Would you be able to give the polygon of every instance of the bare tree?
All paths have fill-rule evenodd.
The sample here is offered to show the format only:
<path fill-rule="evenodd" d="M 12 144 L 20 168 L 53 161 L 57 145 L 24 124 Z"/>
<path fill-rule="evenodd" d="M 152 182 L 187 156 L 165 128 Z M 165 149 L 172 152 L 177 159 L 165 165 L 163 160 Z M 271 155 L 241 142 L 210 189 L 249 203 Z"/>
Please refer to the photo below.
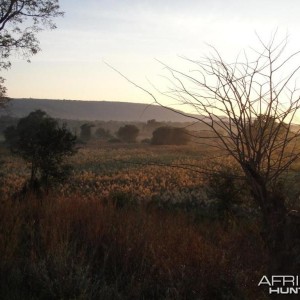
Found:
<path fill-rule="evenodd" d="M 1 0 L 0 5 L 0 71 L 7 69 L 11 66 L 10 58 L 13 53 L 17 53 L 28 60 L 33 55 L 40 51 L 39 42 L 36 35 L 41 30 L 46 27 L 52 29 L 56 28 L 56 27 L 52 20 L 56 17 L 63 15 L 59 7 L 59 0 Z M 7 99 L 5 96 L 6 89 L 3 85 L 3 78 L 0 76 L 0 103 L 3 103 Z"/>
<path fill-rule="evenodd" d="M 280 184 L 283 177 L 290 169 L 292 165 L 300 156 L 299 126 L 295 126 L 300 105 L 300 94 L 295 84 L 295 77 L 300 66 L 293 64 L 293 60 L 300 51 L 285 56 L 285 51 L 287 44 L 287 38 L 279 41 L 274 33 L 268 43 L 263 42 L 258 36 L 260 49 L 251 49 L 251 53 L 243 52 L 234 63 L 227 63 L 216 48 L 210 46 L 211 51 L 210 55 L 198 61 L 184 58 L 186 62 L 191 64 L 192 70 L 186 72 L 171 67 L 163 63 L 164 68 L 168 71 L 169 90 L 162 94 L 185 105 L 189 105 L 197 115 L 187 116 L 204 125 L 214 133 L 214 137 L 205 140 L 206 146 L 216 148 L 228 154 L 237 162 L 251 190 L 254 202 L 260 209 L 262 214 L 265 242 L 271 254 L 271 267 L 273 271 L 296 268 L 295 260 L 299 251 L 291 259 L 294 245 L 294 238 L 287 238 L 290 211 L 287 210 L 286 200 Z M 147 90 L 129 80 L 133 84 L 148 93 L 155 102 L 163 106 L 159 98 Z M 173 110 L 167 104 L 167 108 Z"/>
<path fill-rule="evenodd" d="M 290 62 L 299 52 L 287 56 L 283 55 L 287 44 L 287 39 L 277 42 L 275 33 L 269 42 L 265 43 L 259 38 L 261 50 L 256 50 L 250 54 L 245 53 L 233 63 L 226 63 L 216 48 L 211 47 L 212 54 L 201 61 L 185 59 L 196 67 L 196 71 L 182 72 L 165 65 L 171 76 L 172 87 L 169 96 L 193 107 L 200 117 L 195 117 L 197 121 L 203 123 L 214 132 L 216 139 L 211 140 L 210 145 L 226 151 L 240 166 L 251 189 L 254 200 L 262 212 L 264 228 L 266 233 L 265 238 L 273 259 L 273 269 L 281 269 L 285 261 L 286 249 L 288 241 L 284 241 L 287 219 L 287 210 L 285 202 L 285 196 L 279 187 L 282 177 L 299 157 L 300 153 L 299 140 L 299 130 L 294 124 L 300 104 L 300 94 L 293 80 L 300 66 L 293 66 Z"/>

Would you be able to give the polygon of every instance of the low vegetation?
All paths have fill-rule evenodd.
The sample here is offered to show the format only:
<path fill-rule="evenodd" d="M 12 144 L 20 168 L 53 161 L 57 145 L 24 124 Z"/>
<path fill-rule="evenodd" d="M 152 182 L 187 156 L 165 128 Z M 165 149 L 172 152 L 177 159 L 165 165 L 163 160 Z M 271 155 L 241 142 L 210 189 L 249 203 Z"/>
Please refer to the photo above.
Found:
<path fill-rule="evenodd" d="M 270 258 L 262 238 L 260 212 L 253 204 L 252 197 L 240 175 L 239 167 L 221 151 L 212 152 L 199 145 L 152 145 L 148 143 L 111 143 L 106 139 L 94 136 L 87 143 L 81 144 L 77 153 L 64 159 L 64 163 L 72 165 L 72 170 L 65 182 L 60 182 L 46 193 L 33 193 L 29 191 L 21 198 L 16 196 L 16 191 L 20 191 L 30 176 L 30 162 L 12 154 L 3 143 L 0 148 L 2 158 L 0 184 L 0 299 L 248 299 L 267 299 L 264 289 L 256 286 L 263 274 L 267 274 Z M 297 200 L 298 190 L 289 188 L 287 182 L 284 187 L 293 206 Z M 203 172 L 209 165 L 212 172 Z M 106 134 L 106 129 L 100 132 Z"/>
<path fill-rule="evenodd" d="M 171 127 L 167 126 L 163 126 L 158 128 L 153 131 L 152 142 L 152 144 L 157 145 L 183 145 L 187 144 L 190 140 L 190 134 L 185 128 Z"/>
<path fill-rule="evenodd" d="M 110 144 L 96 142 L 85 146 L 69 161 L 73 166 L 73 172 L 70 178 L 47 195 L 28 194 L 23 201 L 12 201 L 14 192 L 22 187 L 28 175 L 28 169 L 25 163 L 2 149 L 4 159 L 2 185 L 0 248 L 1 261 L 0 266 L 1 298 L 10 299 L 116 299 L 265 299 L 264 291 L 257 288 L 257 282 L 266 269 L 268 258 L 262 243 L 255 210 L 246 202 L 229 211 L 225 220 L 219 210 L 217 198 L 208 198 L 205 191 L 206 177 L 189 169 L 157 166 L 151 163 L 175 165 L 206 162 L 205 152 L 196 157 L 198 150 L 190 146 L 154 146 L 142 144 Z"/>
<path fill-rule="evenodd" d="M 162 210 L 155 207 L 121 207 L 112 201 L 105 202 L 100 198 L 87 198 L 81 194 L 68 197 L 53 195 L 43 199 L 42 205 L 40 199 L 32 196 L 22 203 L 2 202 L 0 212 L 1 234 L 0 253 L 1 257 L 0 268 L 0 299 L 200 299 L 264 299 L 262 291 L 257 288 L 257 282 L 264 271 L 266 258 L 257 227 L 253 222 L 245 222 L 239 225 L 232 223 L 230 228 L 225 229 L 220 221 L 198 222 L 187 214 Z"/>
<path fill-rule="evenodd" d="M 130 125 L 125 125 L 119 128 L 117 135 L 122 141 L 130 143 L 136 142 L 137 136 L 138 138 L 139 130 L 135 125 L 128 124 Z"/>

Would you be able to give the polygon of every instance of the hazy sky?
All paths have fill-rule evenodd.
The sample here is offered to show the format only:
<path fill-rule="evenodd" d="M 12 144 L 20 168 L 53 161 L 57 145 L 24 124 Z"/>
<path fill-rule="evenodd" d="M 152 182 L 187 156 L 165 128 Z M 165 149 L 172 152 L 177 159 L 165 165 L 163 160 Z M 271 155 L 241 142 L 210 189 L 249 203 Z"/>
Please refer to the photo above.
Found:
<path fill-rule="evenodd" d="M 61 6 L 65 13 L 65 17 L 57 20 L 58 30 L 39 33 L 42 51 L 32 59 L 30 64 L 15 57 L 12 68 L 2 76 L 7 78 L 6 83 L 10 97 L 54 98 L 61 99 L 106 100 L 141 102 L 151 102 L 150 98 L 144 93 L 136 89 L 108 67 L 104 62 L 108 62 L 134 81 L 145 86 L 149 86 L 147 79 L 156 84 L 160 82 L 160 75 L 164 72 L 155 58 L 177 67 L 183 62 L 177 56 L 181 55 L 196 59 L 207 53 L 206 43 L 215 45 L 225 57 L 234 57 L 240 50 L 257 44 L 255 30 L 263 37 L 267 37 L 278 27 L 283 36 L 287 31 L 291 37 L 289 45 L 292 50 L 300 50 L 300 0 L 255 0 L 249 1 L 225 0 L 187 0 L 183 1 L 173 0 L 97 0 L 61 0 Z"/>

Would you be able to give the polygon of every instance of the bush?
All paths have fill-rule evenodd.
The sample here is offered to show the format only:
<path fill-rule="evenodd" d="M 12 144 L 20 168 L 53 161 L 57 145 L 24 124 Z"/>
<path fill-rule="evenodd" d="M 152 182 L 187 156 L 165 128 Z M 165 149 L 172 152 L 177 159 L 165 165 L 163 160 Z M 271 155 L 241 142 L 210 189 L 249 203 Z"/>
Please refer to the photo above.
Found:
<path fill-rule="evenodd" d="M 152 144 L 157 145 L 183 145 L 187 144 L 190 140 L 190 136 L 188 131 L 184 128 L 174 127 L 163 126 L 158 128 L 153 132 L 152 143 Z"/>
<path fill-rule="evenodd" d="M 246 203 L 250 196 L 247 186 L 244 181 L 240 179 L 240 173 L 238 168 L 234 166 L 222 166 L 217 169 L 208 175 L 206 181 L 206 192 L 208 197 L 212 200 L 214 200 L 214 207 L 217 214 L 219 218 L 225 219 L 231 215 L 235 214 L 240 211 L 241 213 L 242 204 Z"/>
<path fill-rule="evenodd" d="M 122 141 L 130 143 L 136 142 L 136 139 L 139 133 L 139 129 L 134 125 L 126 125 L 121 127 L 120 127 L 117 133 L 118 136 Z"/>

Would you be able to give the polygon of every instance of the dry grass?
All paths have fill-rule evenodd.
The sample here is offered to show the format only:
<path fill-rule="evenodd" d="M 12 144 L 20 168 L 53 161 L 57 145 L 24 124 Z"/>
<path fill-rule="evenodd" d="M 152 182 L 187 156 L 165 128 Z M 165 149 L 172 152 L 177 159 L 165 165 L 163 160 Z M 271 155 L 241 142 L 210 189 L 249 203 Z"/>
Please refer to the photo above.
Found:
<path fill-rule="evenodd" d="M 94 144 L 81 149 L 71 161 L 74 167 L 74 173 L 67 182 L 56 187 L 52 194 L 40 199 L 30 195 L 23 202 L 12 202 L 13 194 L 20 190 L 28 175 L 28 165 L 7 153 L 3 156 L 2 175 L 0 179 L 0 236 L 0 299 L 191 299 L 264 299 L 264 295 L 257 285 L 266 268 L 266 255 L 254 215 L 247 219 L 227 219 L 226 224 L 212 216 L 209 206 L 200 206 L 206 201 L 202 176 L 189 170 L 157 167 L 146 163 L 156 160 L 161 163 L 209 164 L 205 153 L 191 147 L 153 147 L 142 145 L 101 146 Z"/>
<path fill-rule="evenodd" d="M 232 224 L 226 228 L 219 221 L 214 221 L 197 223 L 186 214 L 170 212 L 140 206 L 119 208 L 109 201 L 104 202 L 96 198 L 82 198 L 79 194 L 68 197 L 49 196 L 41 201 L 32 197 L 21 203 L 2 202 L 0 210 L 0 299 L 264 299 L 262 291 L 257 289 L 257 283 L 264 272 L 265 264 L 265 254 L 257 227 L 253 224 Z"/>

